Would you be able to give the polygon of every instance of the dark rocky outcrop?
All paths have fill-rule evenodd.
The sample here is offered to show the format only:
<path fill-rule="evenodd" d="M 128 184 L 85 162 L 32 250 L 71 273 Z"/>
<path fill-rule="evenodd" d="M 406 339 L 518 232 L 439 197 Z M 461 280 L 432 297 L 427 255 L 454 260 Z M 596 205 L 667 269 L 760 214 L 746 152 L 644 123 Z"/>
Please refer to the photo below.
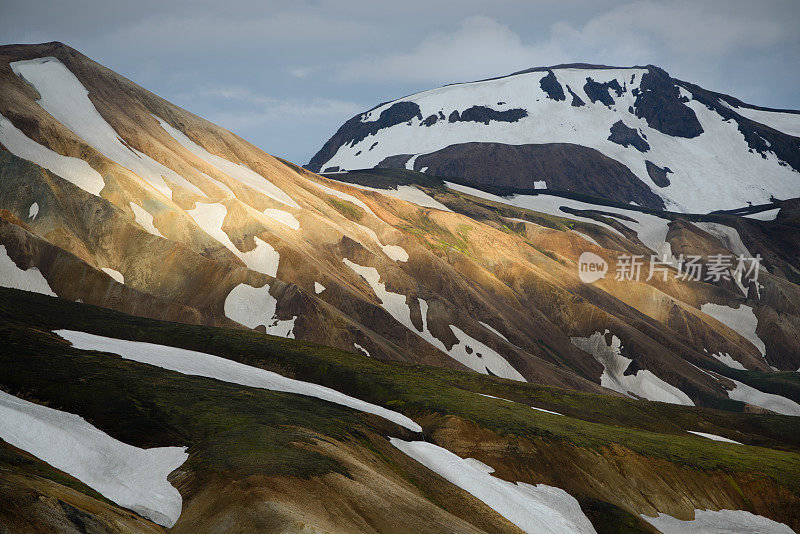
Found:
<path fill-rule="evenodd" d="M 519 108 L 501 111 L 494 110 L 485 106 L 473 106 L 460 113 L 457 111 L 452 112 L 449 118 L 449 122 L 478 122 L 488 125 L 490 121 L 507 122 L 515 122 L 529 115 L 526 110 Z"/>
<path fill-rule="evenodd" d="M 671 182 L 666 175 L 673 172 L 666 166 L 662 168 L 654 164 L 653 162 L 646 160 L 645 162 L 648 175 L 655 184 L 660 187 L 665 187 L 669 186 Z"/>
<path fill-rule="evenodd" d="M 649 143 L 640 136 L 638 131 L 625 125 L 622 120 L 618 120 L 610 129 L 610 134 L 608 140 L 627 148 L 628 146 L 632 146 L 642 153 L 647 152 L 650 148 Z"/>
<path fill-rule="evenodd" d="M 438 121 L 438 117 L 436 114 L 432 114 L 427 117 L 423 120 L 422 124 L 427 127 L 431 126 L 437 122 Z"/>
<path fill-rule="evenodd" d="M 634 110 L 637 117 L 645 118 L 650 127 L 668 135 L 687 138 L 696 137 L 704 132 L 693 110 L 687 106 L 680 96 L 679 90 L 674 81 L 663 69 L 650 65 L 647 73 L 643 74 L 634 105 Z"/>
<path fill-rule="evenodd" d="M 428 166 L 427 173 L 436 176 L 460 178 L 467 182 L 480 187 L 485 185 L 516 190 L 533 190 L 535 181 L 546 180 L 548 189 L 569 190 L 612 199 L 627 203 L 632 201 L 644 207 L 664 208 L 663 200 L 659 197 L 624 165 L 594 149 L 579 145 L 559 143 L 543 144 L 509 145 L 496 143 L 465 143 L 450 146 L 438 151 L 418 156 L 414 163 L 414 171 Z M 389 157 L 378 165 L 382 167 L 403 168 L 409 156 L 391 161 Z"/>
<path fill-rule="evenodd" d="M 578 107 L 585 106 L 585 102 L 576 94 L 571 89 L 568 84 L 567 87 L 566 85 L 568 91 L 572 97 L 571 106 L 574 107 Z"/>
<path fill-rule="evenodd" d="M 376 121 L 362 122 L 363 113 L 350 119 L 341 126 L 334 136 L 329 139 L 318 153 L 312 158 L 307 167 L 312 171 L 319 172 L 321 166 L 331 158 L 341 146 L 348 145 L 352 146 L 369 136 L 374 134 L 382 129 L 407 122 L 414 118 L 422 119 L 420 108 L 416 103 L 403 101 L 395 103 L 381 112 L 379 117 Z"/>
<path fill-rule="evenodd" d="M 599 101 L 607 106 L 611 106 L 614 104 L 614 100 L 609 91 L 610 89 L 614 90 L 616 95 L 621 96 L 624 92 L 624 90 L 615 78 L 609 82 L 599 83 L 587 76 L 584 91 L 591 101 L 593 103 Z"/>
<path fill-rule="evenodd" d="M 561 86 L 552 70 L 547 75 L 540 80 L 540 88 L 547 94 L 548 98 L 557 101 L 562 101 L 566 99 L 566 97 L 562 86 Z"/>

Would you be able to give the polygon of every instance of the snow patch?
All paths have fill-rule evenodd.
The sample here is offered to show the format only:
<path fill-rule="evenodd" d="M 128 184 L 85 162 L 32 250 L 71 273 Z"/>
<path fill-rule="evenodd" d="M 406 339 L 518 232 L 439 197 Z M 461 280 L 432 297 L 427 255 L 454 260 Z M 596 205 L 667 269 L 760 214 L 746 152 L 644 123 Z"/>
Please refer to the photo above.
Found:
<path fill-rule="evenodd" d="M 365 226 L 359 224 L 355 224 L 358 228 L 369 236 L 382 250 L 386 256 L 395 261 L 406 262 L 409 258 L 408 253 L 401 247 L 397 245 L 383 245 L 377 235 L 375 231 Z"/>
<path fill-rule="evenodd" d="M 98 196 L 106 184 L 101 175 L 91 167 L 84 160 L 59 154 L 29 138 L 6 118 L 0 114 L 0 141 L 10 152 L 16 156 L 36 164 L 48 170 L 93 195 Z"/>
<path fill-rule="evenodd" d="M 326 193 L 330 195 L 352 203 L 359 207 L 372 216 L 377 217 L 375 214 L 364 202 L 350 194 L 339 191 L 317 182 L 311 182 Z M 342 184 L 334 180 L 330 181 Z"/>
<path fill-rule="evenodd" d="M 394 293 L 386 290 L 386 284 L 380 282 L 380 275 L 376 268 L 359 265 L 344 257 L 343 262 L 366 281 L 380 301 L 382 306 L 393 318 L 427 342 L 469 368 L 487 375 L 490 371 L 493 375 L 520 381 L 525 381 L 524 377 L 509 364 L 499 353 L 468 335 L 456 326 L 450 325 L 451 330 L 458 340 L 454 346 L 448 350 L 442 341 L 437 338 L 427 329 L 427 314 L 428 304 L 424 299 L 418 299 L 423 323 L 422 331 L 415 328 L 411 320 L 411 314 L 406 295 Z"/>
<path fill-rule="evenodd" d="M 445 182 L 446 186 L 453 190 L 487 200 L 560 217 L 589 223 L 603 228 L 624 238 L 624 234 L 612 226 L 589 217 L 568 213 L 561 208 L 568 208 L 576 210 L 598 210 L 608 214 L 607 217 L 615 218 L 619 223 L 629 228 L 636 233 L 639 240 L 661 258 L 666 256 L 669 261 L 675 261 L 672 255 L 671 246 L 666 240 L 670 221 L 650 214 L 628 209 L 593 204 L 548 194 L 526 195 L 514 195 L 507 197 L 502 197 L 485 192 L 479 189 L 450 182 Z M 622 218 L 616 218 L 615 214 L 633 219 L 633 222 Z M 594 240 L 581 234 L 579 235 L 596 244 Z"/>
<path fill-rule="evenodd" d="M 780 414 L 795 416 L 800 416 L 800 404 L 790 399 L 779 395 L 763 392 L 757 389 L 736 380 L 730 379 L 736 385 L 733 389 L 727 392 L 730 399 L 744 402 L 752 405 L 761 407 Z"/>
<path fill-rule="evenodd" d="M 314 290 L 316 294 L 319 294 L 325 291 L 326 287 L 320 283 L 315 281 L 314 284 Z"/>
<path fill-rule="evenodd" d="M 758 320 L 751 307 L 741 303 L 738 308 L 733 308 L 728 306 L 709 303 L 701 305 L 701 311 L 729 327 L 732 330 L 736 332 L 749 341 L 757 348 L 763 357 L 766 353 L 766 348 L 764 343 L 758 336 L 756 332 Z"/>
<path fill-rule="evenodd" d="M 276 276 L 280 257 L 279 253 L 269 244 L 258 237 L 254 237 L 256 247 L 248 252 L 243 252 L 238 249 L 222 229 L 227 212 L 226 206 L 220 203 L 209 204 L 197 202 L 195 208 L 187 212 L 202 229 L 241 259 L 247 267 L 255 271 L 274 277 Z"/>
<path fill-rule="evenodd" d="M 299 230 L 300 226 L 300 223 L 293 214 L 283 210 L 268 208 L 262 212 L 267 216 L 295 230 Z"/>
<path fill-rule="evenodd" d="M 736 441 L 713 434 L 696 431 L 686 431 L 689 433 L 697 435 L 711 440 L 729 443 L 738 444 L 742 445 L 740 442 Z"/>
<path fill-rule="evenodd" d="M 766 534 L 794 534 L 793 530 L 786 525 L 762 516 L 756 515 L 746 511 L 738 510 L 723 510 L 715 511 L 697 509 L 695 513 L 695 520 L 684 521 L 662 513 L 655 517 L 640 516 L 664 534 L 706 534 L 729 533 Z"/>
<path fill-rule="evenodd" d="M 57 296 L 50 287 L 47 281 L 37 267 L 32 267 L 26 270 L 20 269 L 8 255 L 5 245 L 0 244 L 0 286 L 34 292 L 52 296 Z"/>
<path fill-rule="evenodd" d="M 39 206 L 37 202 L 30 204 L 28 218 L 34 221 L 39 212 Z"/>
<path fill-rule="evenodd" d="M 775 209 L 766 210 L 761 212 L 745 215 L 744 217 L 752 219 L 766 221 L 770 221 L 775 220 L 777 216 L 780 211 L 780 208 L 773 208 Z"/>
<path fill-rule="evenodd" d="M 744 107 L 732 107 L 723 101 L 719 101 L 725 106 L 744 117 L 789 135 L 796 137 L 800 137 L 800 114 L 775 111 L 758 110 Z"/>
<path fill-rule="evenodd" d="M 473 459 L 466 460 L 441 447 L 422 441 L 406 441 L 396 438 L 390 438 L 391 444 L 404 453 L 478 499 L 524 531 L 537 534 L 561 534 L 567 532 L 579 534 L 595 533 L 595 529 L 582 511 L 577 500 L 562 489 L 542 484 L 532 485 L 520 482 L 515 484 L 495 477 L 490 474 L 490 467 Z"/>
<path fill-rule="evenodd" d="M 296 208 L 301 208 L 288 194 L 261 175 L 244 165 L 233 162 L 211 153 L 190 139 L 184 134 L 159 117 L 153 116 L 165 131 L 182 146 L 226 175 L 283 204 Z"/>
<path fill-rule="evenodd" d="M 117 339 L 69 330 L 58 330 L 54 332 L 73 344 L 75 348 L 83 350 L 93 350 L 117 354 L 124 358 L 189 375 L 206 377 L 250 387 L 297 394 L 316 398 L 376 415 L 416 432 L 421 432 L 421 427 L 409 418 L 397 412 L 369 403 L 317 384 L 287 378 L 275 373 L 216 356 L 195 351 L 155 344 Z"/>
<path fill-rule="evenodd" d="M 88 97 L 89 93 L 76 76 L 53 56 L 35 59 L 20 61 L 10 63 L 12 70 L 35 88 L 41 97 L 38 101 L 40 107 L 106 157 L 131 171 L 155 189 L 171 199 L 172 191 L 164 178 L 200 196 L 205 196 L 202 191 L 180 175 L 146 155 L 123 143 L 120 136 L 100 114 Z"/>
<path fill-rule="evenodd" d="M 684 392 L 661 379 L 648 370 L 641 369 L 631 376 L 623 374 L 633 360 L 621 355 L 621 340 L 614 335 L 610 344 L 606 343 L 604 332 L 596 332 L 589 337 L 572 337 L 571 340 L 574 345 L 595 357 L 604 366 L 604 371 L 601 377 L 601 385 L 630 397 L 638 396 L 649 400 L 677 404 L 693 406 L 693 402 Z"/>
<path fill-rule="evenodd" d="M 745 370 L 747 369 L 741 363 L 734 359 L 727 353 L 717 353 L 712 355 L 713 357 L 727 366 L 734 369 Z"/>
<path fill-rule="evenodd" d="M 495 329 L 486 323 L 482 321 L 479 321 L 480 324 L 493 333 L 505 341 L 510 343 L 510 342 L 505 336 Z"/>
<path fill-rule="evenodd" d="M 180 516 L 182 505 L 181 495 L 167 480 L 168 475 L 183 464 L 188 457 L 185 447 L 162 447 L 143 449 L 129 445 L 113 438 L 87 422 L 80 416 L 31 403 L 0 391 L 0 436 L 4 440 L 77 479 L 119 505 L 134 511 L 163 526 L 172 527 Z"/>
<path fill-rule="evenodd" d="M 343 182 L 337 182 L 360 189 L 375 192 L 401 200 L 417 205 L 424 208 L 430 208 L 448 212 L 453 211 L 434 199 L 415 186 L 409 185 L 400 185 L 395 189 L 380 189 L 362 185 Z"/>
<path fill-rule="evenodd" d="M 557 412 L 544 409 L 535 407 L 532 406 L 531 408 L 537 411 L 538 411 L 555 415 L 563 416 L 563 414 Z"/>
<path fill-rule="evenodd" d="M 124 285 L 124 276 L 118 271 L 111 268 L 106 267 L 102 267 L 101 270 L 107 274 L 119 283 Z"/>
<path fill-rule="evenodd" d="M 370 353 L 362 346 L 357 343 L 353 343 L 354 347 L 364 353 L 367 357 L 371 357 Z"/>
<path fill-rule="evenodd" d="M 269 292 L 271 287 L 267 284 L 258 288 L 242 283 L 232 289 L 226 297 L 224 304 L 224 314 L 230 319 L 250 328 L 254 329 L 262 325 L 266 328 L 267 334 L 288 338 L 294 338 L 294 326 L 297 315 L 291 319 L 280 320 L 276 317 L 277 301 Z"/>
<path fill-rule="evenodd" d="M 717 223 L 709 222 L 695 222 L 693 224 L 711 234 L 715 237 L 729 250 L 737 256 L 744 256 L 746 259 L 754 257 L 743 243 L 737 230 L 729 226 Z"/>
<path fill-rule="evenodd" d="M 132 201 L 128 203 L 134 213 L 135 221 L 149 233 L 159 237 L 165 237 L 161 233 L 155 226 L 153 220 L 153 216 L 142 207 Z"/>

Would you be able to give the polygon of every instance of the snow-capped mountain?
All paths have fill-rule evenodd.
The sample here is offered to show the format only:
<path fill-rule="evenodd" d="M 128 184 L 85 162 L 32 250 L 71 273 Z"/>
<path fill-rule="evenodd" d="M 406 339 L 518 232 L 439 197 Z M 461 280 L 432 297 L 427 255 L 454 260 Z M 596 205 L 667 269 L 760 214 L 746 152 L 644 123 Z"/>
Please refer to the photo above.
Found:
<path fill-rule="evenodd" d="M 384 103 L 347 121 L 310 161 L 307 167 L 315 173 L 380 167 L 403 168 L 466 180 L 470 184 L 520 190 L 543 188 L 581 192 L 648 207 L 698 213 L 769 202 L 771 198 L 785 199 L 800 196 L 800 112 L 760 108 L 671 77 L 656 66 L 619 68 L 585 65 L 566 65 L 547 68 L 535 68 L 499 78 L 445 86 Z"/>

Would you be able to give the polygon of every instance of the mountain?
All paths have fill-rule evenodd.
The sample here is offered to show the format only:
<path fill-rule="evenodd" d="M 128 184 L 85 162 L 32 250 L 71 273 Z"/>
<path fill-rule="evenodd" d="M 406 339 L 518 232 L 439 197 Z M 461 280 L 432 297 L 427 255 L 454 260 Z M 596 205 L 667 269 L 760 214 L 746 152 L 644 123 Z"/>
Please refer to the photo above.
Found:
<path fill-rule="evenodd" d="M 402 168 L 462 179 L 471 185 L 503 187 L 518 190 L 548 189 L 579 192 L 652 208 L 686 212 L 703 213 L 800 196 L 800 111 L 769 109 L 746 104 L 736 99 L 671 77 L 664 70 L 654 66 L 622 68 L 580 64 L 535 68 L 494 79 L 449 85 L 381 104 L 348 120 L 306 165 L 314 172 L 375 168 Z"/>
<path fill-rule="evenodd" d="M 383 168 L 319 175 L 279 158 L 164 100 L 61 43 L 0 46 L 0 287 L 0 382 L 0 483 L 11 504 L 0 505 L 0 524 L 21 531 L 26 514 L 50 530 L 148 530 L 227 530 L 225 524 L 258 531 L 532 531 L 551 520 L 555 531 L 653 531 L 654 524 L 702 517 L 716 525 L 800 525 L 800 474 L 796 426 L 800 412 L 800 204 L 786 195 L 717 213 L 684 214 L 646 186 L 638 185 L 605 155 L 606 191 L 544 190 L 507 183 L 476 184 L 462 177 Z M 758 272 L 722 268 L 716 277 L 680 277 L 690 256 L 703 260 L 761 256 Z M 664 258 L 663 264 L 642 263 L 640 277 L 615 277 L 623 257 Z M 573 165 L 596 161 L 601 150 L 585 146 Z M 390 122 L 407 112 L 393 104 L 378 114 Z M 586 258 L 606 271 L 587 281 Z M 636 207 L 613 191 L 642 194 Z M 780 168 L 760 183 L 784 183 Z M 773 147 L 783 146 L 775 131 L 764 134 Z M 555 148 L 560 155 L 578 154 L 579 148 Z"/>

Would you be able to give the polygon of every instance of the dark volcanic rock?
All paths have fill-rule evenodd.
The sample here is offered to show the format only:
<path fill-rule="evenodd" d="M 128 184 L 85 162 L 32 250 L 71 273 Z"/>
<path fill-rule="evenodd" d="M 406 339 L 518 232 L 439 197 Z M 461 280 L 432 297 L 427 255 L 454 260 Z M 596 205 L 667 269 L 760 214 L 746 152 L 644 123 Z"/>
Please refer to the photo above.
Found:
<path fill-rule="evenodd" d="M 377 167 L 382 168 L 391 168 L 395 169 L 400 168 L 405 168 L 408 161 L 412 156 L 412 154 L 402 154 L 398 155 L 388 156 L 378 163 Z"/>
<path fill-rule="evenodd" d="M 562 101 L 566 99 L 564 91 L 561 85 L 558 81 L 552 70 L 547 75 L 540 80 L 540 86 L 550 99 L 558 101 Z"/>
<path fill-rule="evenodd" d="M 645 118 L 649 126 L 668 135 L 688 138 L 692 138 L 702 134 L 703 130 L 693 110 L 684 104 L 680 96 L 679 90 L 674 82 L 664 70 L 651 65 L 641 79 L 640 90 L 636 95 L 634 106 L 636 117 Z"/>
<path fill-rule="evenodd" d="M 597 150 L 579 145 L 557 143 L 543 144 L 509 145 L 496 143 L 466 143 L 452 145 L 436 152 L 418 156 L 414 163 L 414 171 L 428 166 L 427 173 L 435 176 L 461 178 L 466 182 L 479 186 L 485 185 L 513 190 L 533 190 L 535 181 L 546 180 L 548 189 L 569 190 L 614 199 L 626 203 L 633 201 L 642 206 L 659 209 L 664 207 L 663 200 L 652 192 L 650 188 L 621 163 L 604 155 Z M 393 168 L 404 168 L 407 159 L 394 161 Z M 390 167 L 385 160 L 379 166 Z"/>
<path fill-rule="evenodd" d="M 669 186 L 671 182 L 667 176 L 667 174 L 673 172 L 667 167 L 659 167 L 647 159 L 645 162 L 648 174 L 653 182 L 660 187 L 665 187 Z"/>
<path fill-rule="evenodd" d="M 515 122 L 529 115 L 526 110 L 519 108 L 501 111 L 494 110 L 485 106 L 473 106 L 460 113 L 460 116 L 454 121 L 451 113 L 450 122 L 460 121 L 465 122 L 478 122 L 488 125 L 490 121 L 509 122 Z"/>
<path fill-rule="evenodd" d="M 584 86 L 584 90 L 592 103 L 599 101 L 608 106 L 612 106 L 614 103 L 614 98 L 609 94 L 609 89 L 613 89 L 618 97 L 624 93 L 624 89 L 621 87 L 616 79 L 609 82 L 599 83 L 595 81 L 591 78 L 587 77 L 586 82 Z"/>
<path fill-rule="evenodd" d="M 425 119 L 422 123 L 423 125 L 427 127 L 431 126 L 437 122 L 438 118 L 436 114 L 432 114 L 425 118 Z"/>
<path fill-rule="evenodd" d="M 566 85 L 568 91 L 572 97 L 571 106 L 574 107 L 578 107 L 585 106 L 585 102 L 577 95 L 571 89 L 568 84 L 567 87 Z"/>
<path fill-rule="evenodd" d="M 319 172 L 321 165 L 333 157 L 339 148 L 344 145 L 352 146 L 369 136 L 376 133 L 380 130 L 398 124 L 406 123 L 414 118 L 422 119 L 420 108 L 416 103 L 403 101 L 397 102 L 381 112 L 378 120 L 367 122 L 362 122 L 362 117 L 366 114 L 360 114 L 348 120 L 339 129 L 325 144 L 322 148 L 310 161 L 307 168 L 315 172 Z"/>
<path fill-rule="evenodd" d="M 622 120 L 618 120 L 610 129 L 610 134 L 607 139 L 624 147 L 632 146 L 643 153 L 649 150 L 650 148 L 649 144 L 640 136 L 638 131 L 625 125 Z"/>

